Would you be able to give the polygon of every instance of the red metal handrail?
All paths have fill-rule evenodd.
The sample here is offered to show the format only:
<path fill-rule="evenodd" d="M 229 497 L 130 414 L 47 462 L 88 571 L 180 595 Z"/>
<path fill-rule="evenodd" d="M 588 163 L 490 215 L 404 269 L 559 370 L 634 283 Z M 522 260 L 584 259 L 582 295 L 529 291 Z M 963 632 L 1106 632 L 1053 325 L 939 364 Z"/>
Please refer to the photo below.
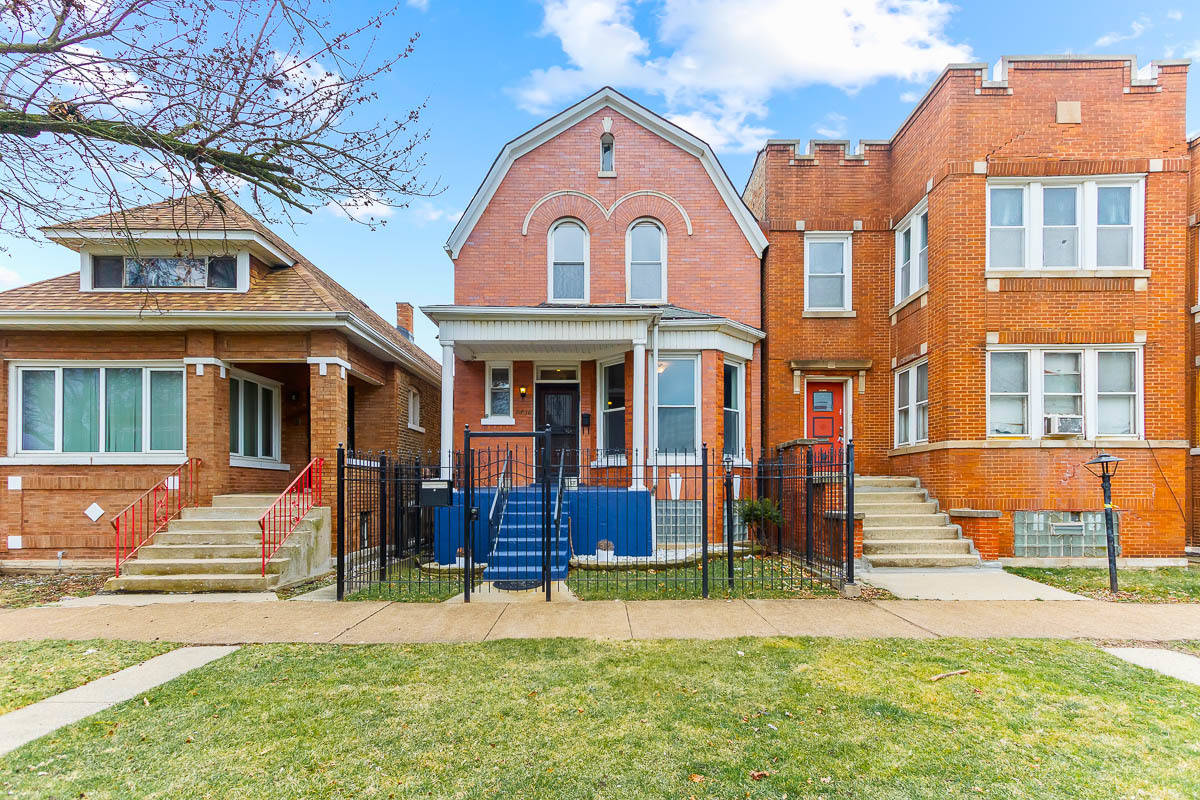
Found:
<path fill-rule="evenodd" d="M 310 510 L 322 502 L 324 457 L 315 457 L 296 478 L 277 498 L 259 520 L 262 533 L 262 575 L 265 576 L 267 563 Z"/>
<path fill-rule="evenodd" d="M 114 516 L 111 521 L 115 534 L 116 576 L 120 576 L 121 565 L 127 560 L 144 544 L 149 541 L 186 507 L 198 505 L 199 468 L 202 459 L 190 458 Z"/>

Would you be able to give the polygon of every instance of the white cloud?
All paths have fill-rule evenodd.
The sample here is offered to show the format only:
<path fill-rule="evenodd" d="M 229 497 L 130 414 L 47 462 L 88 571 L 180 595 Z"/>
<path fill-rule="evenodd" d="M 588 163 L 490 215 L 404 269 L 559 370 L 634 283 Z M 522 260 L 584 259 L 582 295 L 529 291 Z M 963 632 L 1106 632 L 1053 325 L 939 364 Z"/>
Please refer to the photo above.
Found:
<path fill-rule="evenodd" d="M 1166 15 L 1168 19 L 1178 22 L 1183 20 L 1183 13 L 1179 10 L 1169 10 Z"/>
<path fill-rule="evenodd" d="M 1108 47 L 1119 42 L 1135 39 L 1143 35 L 1152 25 L 1147 17 L 1143 16 L 1132 22 L 1128 33 L 1123 33 L 1111 32 L 1100 37 L 1095 41 L 1094 46 L 1099 47 Z"/>
<path fill-rule="evenodd" d="M 414 215 L 418 225 L 423 225 L 443 221 L 454 223 L 463 215 L 461 210 L 452 211 L 435 205 L 427 200 L 418 200 L 410 205 L 410 213 Z"/>
<path fill-rule="evenodd" d="M 150 89 L 138 79 L 136 74 L 122 67 L 96 49 L 76 44 L 69 46 L 56 55 L 54 82 L 74 89 L 73 98 L 77 103 L 110 105 L 120 109 L 136 112 L 148 110 L 152 106 Z M 58 96 L 68 96 L 63 92 Z"/>
<path fill-rule="evenodd" d="M 664 98 L 668 116 L 723 150 L 755 150 L 772 131 L 753 122 L 766 116 L 768 99 L 777 92 L 815 84 L 831 85 L 851 93 L 879 79 L 923 80 L 940 71 L 947 63 L 972 60 L 969 46 L 951 41 L 945 31 L 953 7 L 942 0 L 833 0 L 823 3 L 798 3 L 793 0 L 760 0 L 752 5 L 736 0 L 655 0 L 654 13 L 638 15 L 655 21 L 656 29 L 644 33 L 635 27 L 634 0 L 542 0 L 545 14 L 541 34 L 559 38 L 567 63 L 533 71 L 512 92 L 521 108 L 543 115 L 606 84 L 655 94 Z"/>
<path fill-rule="evenodd" d="M 847 130 L 846 124 L 847 119 L 844 115 L 834 112 L 829 112 L 817 123 L 813 127 L 817 134 L 826 139 L 845 139 Z"/>
<path fill-rule="evenodd" d="M 9 289 L 26 283 L 19 274 L 10 268 L 0 266 L 0 290 Z"/>
<path fill-rule="evenodd" d="M 901 93 L 900 100 L 905 103 L 916 103 L 921 99 L 922 93 L 916 90 L 911 90 Z"/>
<path fill-rule="evenodd" d="M 427 11 L 429 6 L 429 0 L 407 0 L 407 5 L 413 8 L 415 8 L 421 11 Z"/>

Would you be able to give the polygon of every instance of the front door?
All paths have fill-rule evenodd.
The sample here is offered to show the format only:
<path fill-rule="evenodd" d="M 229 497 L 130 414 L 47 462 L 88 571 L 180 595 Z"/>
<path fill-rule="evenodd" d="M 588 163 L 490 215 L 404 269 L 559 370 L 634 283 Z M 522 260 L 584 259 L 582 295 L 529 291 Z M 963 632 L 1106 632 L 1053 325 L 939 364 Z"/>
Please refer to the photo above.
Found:
<path fill-rule="evenodd" d="M 806 399 L 807 437 L 818 441 L 813 450 L 823 458 L 838 457 L 832 454 L 843 439 L 844 431 L 843 402 L 843 390 L 844 386 L 843 382 L 808 381 L 806 385 Z"/>
<path fill-rule="evenodd" d="M 550 429 L 551 467 L 551 480 L 557 480 L 559 461 L 565 459 L 564 475 L 578 476 L 580 390 L 578 384 L 538 384 L 537 389 L 535 423 L 537 431 L 544 430 L 548 425 Z"/>

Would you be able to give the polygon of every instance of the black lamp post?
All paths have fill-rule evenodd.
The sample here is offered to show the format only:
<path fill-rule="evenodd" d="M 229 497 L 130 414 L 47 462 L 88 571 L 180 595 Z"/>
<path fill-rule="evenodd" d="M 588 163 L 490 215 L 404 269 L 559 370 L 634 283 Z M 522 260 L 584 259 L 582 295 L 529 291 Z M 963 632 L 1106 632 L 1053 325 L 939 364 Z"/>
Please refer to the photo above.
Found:
<path fill-rule="evenodd" d="M 1111 478 L 1116 473 L 1118 464 L 1124 460 L 1102 451 L 1094 458 L 1083 465 L 1095 476 L 1100 477 L 1104 500 L 1106 531 L 1106 541 L 1109 573 L 1110 591 L 1115 596 L 1118 590 L 1116 564 L 1116 548 L 1111 490 Z"/>

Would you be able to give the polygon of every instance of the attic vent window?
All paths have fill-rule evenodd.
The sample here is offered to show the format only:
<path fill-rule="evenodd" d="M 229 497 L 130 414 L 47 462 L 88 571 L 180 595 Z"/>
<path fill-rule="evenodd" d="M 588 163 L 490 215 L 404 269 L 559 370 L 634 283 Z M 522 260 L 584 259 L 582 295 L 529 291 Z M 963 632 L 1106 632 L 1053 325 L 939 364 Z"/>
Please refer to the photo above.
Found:
<path fill-rule="evenodd" d="M 601 159 L 600 176 L 611 176 L 615 174 L 614 165 L 614 139 L 611 133 L 606 133 L 601 136 Z"/>

